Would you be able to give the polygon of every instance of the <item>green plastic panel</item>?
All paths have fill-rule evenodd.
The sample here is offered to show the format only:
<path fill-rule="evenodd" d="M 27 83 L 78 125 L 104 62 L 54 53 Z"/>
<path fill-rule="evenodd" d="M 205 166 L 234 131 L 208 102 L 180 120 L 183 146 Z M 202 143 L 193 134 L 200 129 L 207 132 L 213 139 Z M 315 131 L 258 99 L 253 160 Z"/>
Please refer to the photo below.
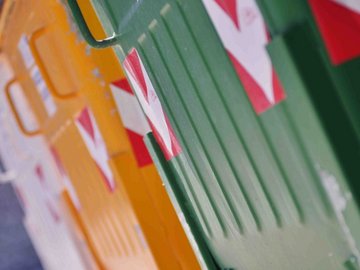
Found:
<path fill-rule="evenodd" d="M 342 166 L 353 188 L 358 203 L 360 203 L 360 188 L 358 162 L 360 158 L 359 144 L 360 132 L 360 58 L 356 58 L 337 66 L 333 65 L 331 62 L 309 6 L 307 0 L 293 0 L 290 6 L 287 0 L 257 0 L 273 38 L 293 31 L 297 26 L 305 23 L 309 26 L 307 30 L 308 31 L 312 49 L 317 52 L 316 61 L 312 59 L 310 55 L 303 52 L 300 45 L 294 53 L 304 57 L 303 72 L 309 71 L 314 79 L 319 82 L 325 82 L 329 85 L 325 87 L 332 90 L 332 95 L 327 95 L 325 88 L 319 87 L 325 91 L 319 95 L 316 84 L 308 88 L 309 92 L 317 102 L 316 106 L 324 107 L 319 110 L 324 114 L 323 119 L 325 123 L 327 121 L 331 123 L 325 124 L 334 147 L 335 147 Z M 337 110 L 332 109 L 333 103 L 329 99 L 333 98 L 337 100 Z M 312 67 L 314 62 L 321 68 L 323 75 Z M 272 61 L 277 61 L 274 56 Z"/>
<path fill-rule="evenodd" d="M 294 9 L 277 21 L 273 17 L 279 18 L 283 13 L 275 8 L 271 13 L 273 27 L 269 25 L 274 38 L 267 48 L 286 93 L 286 99 L 260 116 L 255 113 L 201 1 L 185 0 L 130 1 L 109 0 L 92 0 L 106 30 L 119 36 L 119 43 L 114 48 L 121 62 L 132 48 L 137 49 L 183 150 L 181 154 L 167 162 L 155 151 L 151 151 L 165 182 L 176 181 L 178 195 L 170 195 L 175 206 L 184 209 L 187 219 L 193 218 L 193 229 L 201 246 L 205 243 L 211 255 L 204 258 L 211 267 L 213 258 L 220 269 L 289 270 L 320 270 L 359 269 L 358 263 L 360 238 L 360 221 L 358 208 L 354 199 L 356 193 L 347 186 L 358 179 L 360 169 L 352 165 L 358 161 L 358 139 L 354 123 L 339 97 L 338 84 L 333 82 L 333 74 L 325 64 L 323 52 L 315 47 L 313 28 L 302 18 L 300 10 L 305 7 L 294 0 Z M 281 1 L 285 6 L 289 1 Z"/>

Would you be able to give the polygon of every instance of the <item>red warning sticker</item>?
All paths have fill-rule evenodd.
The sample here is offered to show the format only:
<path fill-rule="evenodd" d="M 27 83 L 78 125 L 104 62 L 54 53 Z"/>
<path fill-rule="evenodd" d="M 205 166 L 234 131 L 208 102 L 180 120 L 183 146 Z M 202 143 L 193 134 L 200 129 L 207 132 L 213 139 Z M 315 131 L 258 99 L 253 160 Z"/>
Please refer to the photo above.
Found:
<path fill-rule="evenodd" d="M 269 35 L 267 31 L 265 23 L 255 1 L 256 0 L 203 0 L 204 5 L 224 46 L 233 65 L 254 109 L 257 114 L 261 114 L 274 106 L 285 98 L 285 93 L 273 68 L 272 64 L 265 47 L 269 40 Z"/>
<path fill-rule="evenodd" d="M 107 151 L 105 142 L 96 123 L 95 117 L 92 113 L 89 108 L 84 108 L 75 119 L 75 123 L 84 141 L 91 156 L 98 168 L 104 180 L 109 191 L 114 191 L 116 185 L 115 182 L 114 176 L 109 164 L 109 157 Z"/>
<path fill-rule="evenodd" d="M 148 119 L 155 138 L 159 144 L 167 160 L 169 160 L 176 156 L 181 152 L 181 148 L 171 126 L 153 86 L 136 49 L 132 49 L 126 58 L 123 64 L 127 75 L 130 81 L 144 111 Z"/>

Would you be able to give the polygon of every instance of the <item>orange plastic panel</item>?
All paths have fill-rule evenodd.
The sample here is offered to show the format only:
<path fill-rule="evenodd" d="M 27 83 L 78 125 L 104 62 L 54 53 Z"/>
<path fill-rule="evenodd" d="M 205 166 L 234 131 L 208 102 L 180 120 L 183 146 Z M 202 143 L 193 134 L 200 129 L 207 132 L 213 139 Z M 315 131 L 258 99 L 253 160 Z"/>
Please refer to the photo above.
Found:
<path fill-rule="evenodd" d="M 124 126 L 112 94 L 119 82 L 126 83 L 123 72 L 112 50 L 96 51 L 87 47 L 78 35 L 62 4 L 55 0 L 19 0 L 14 2 L 13 14 L 8 20 L 6 35 L 12 37 L 4 41 L 3 48 L 10 56 L 16 73 L 23 78 L 22 84 L 29 100 L 40 121 L 41 129 L 59 159 L 64 175 L 70 180 L 68 190 L 64 197 L 68 204 L 72 218 L 82 232 L 100 269 L 199 269 L 198 263 L 151 159 L 145 157 L 145 162 L 139 162 L 139 151 L 135 152 L 137 144 L 129 140 L 132 132 Z M 102 35 L 102 30 L 93 11 L 89 7 L 87 1 L 79 1 L 92 28 L 98 35 Z M 143 142 L 141 136 L 135 136 L 139 145 Z"/>

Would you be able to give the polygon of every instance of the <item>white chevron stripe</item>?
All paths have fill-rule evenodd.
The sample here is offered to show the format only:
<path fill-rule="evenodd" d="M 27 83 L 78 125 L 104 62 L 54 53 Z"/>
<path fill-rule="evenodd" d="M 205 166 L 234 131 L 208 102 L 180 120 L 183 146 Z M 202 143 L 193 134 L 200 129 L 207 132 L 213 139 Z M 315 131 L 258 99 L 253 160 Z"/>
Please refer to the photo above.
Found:
<path fill-rule="evenodd" d="M 254 0 L 237 0 L 237 12 L 239 21 L 240 29 L 237 29 L 233 22 L 226 12 L 213 0 L 202 0 L 226 49 L 231 52 L 234 56 L 244 67 L 258 84 L 263 91 L 269 102 L 274 103 L 275 99 L 272 82 L 272 67 L 271 62 L 267 54 L 265 47 L 268 41 L 265 25 L 260 12 Z"/>
<path fill-rule="evenodd" d="M 145 113 L 160 135 L 164 142 L 165 146 L 170 154 L 173 155 L 171 139 L 169 131 L 165 120 L 165 116 L 160 102 L 157 96 L 153 86 L 140 58 L 139 60 L 147 88 L 149 99 L 148 103 L 139 84 L 136 78 L 133 77 L 131 72 L 127 70 L 126 65 L 125 66 L 125 70 L 133 87 L 134 91 L 135 91 Z"/>
<path fill-rule="evenodd" d="M 88 108 L 92 126 L 94 130 L 95 142 L 85 129 L 80 122 L 76 119 L 75 123 L 88 149 L 91 156 L 98 165 L 104 174 L 110 182 L 109 184 L 112 190 L 115 186 L 114 177 L 111 169 L 108 163 L 109 159 L 105 143 L 99 130 L 92 112 Z"/>
<path fill-rule="evenodd" d="M 151 131 L 150 127 L 144 114 L 136 97 L 124 90 L 114 85 L 110 85 L 117 107 L 124 125 L 126 128 L 140 135 L 144 135 Z"/>

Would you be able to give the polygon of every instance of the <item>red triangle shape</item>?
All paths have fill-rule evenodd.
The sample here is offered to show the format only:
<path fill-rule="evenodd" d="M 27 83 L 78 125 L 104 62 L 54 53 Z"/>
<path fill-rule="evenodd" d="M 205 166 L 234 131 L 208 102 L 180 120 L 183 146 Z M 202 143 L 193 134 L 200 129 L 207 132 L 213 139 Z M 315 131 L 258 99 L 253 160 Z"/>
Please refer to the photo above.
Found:
<path fill-rule="evenodd" d="M 326 0 L 308 0 L 320 31 L 333 64 L 340 64 L 356 57 L 360 56 L 360 14 L 334 1 Z"/>
<path fill-rule="evenodd" d="M 93 125 L 91 120 L 90 113 L 88 108 L 84 108 L 78 117 L 77 119 L 78 121 L 90 136 L 95 143 L 95 133 Z"/>
<path fill-rule="evenodd" d="M 128 136 L 130 140 L 135 157 L 139 166 L 139 167 L 143 167 L 153 163 L 152 159 L 145 144 L 143 140 L 143 136 L 136 133 L 129 129 L 126 129 Z"/>
<path fill-rule="evenodd" d="M 133 91 L 127 80 L 127 79 L 124 78 L 114 82 L 112 82 L 113 85 L 121 89 L 122 90 L 123 90 L 128 93 L 133 95 Z"/>
<path fill-rule="evenodd" d="M 138 53 L 137 53 L 136 49 L 132 49 L 126 58 L 123 64 L 127 71 L 131 73 L 131 75 L 135 78 L 141 89 L 147 101 L 148 101 L 148 93 L 146 84 L 143 72 L 142 71 L 141 65 Z"/>
<path fill-rule="evenodd" d="M 231 19 L 238 29 L 240 29 L 239 21 L 237 13 L 237 0 L 215 0 L 215 1 L 224 11 L 224 12 L 228 14 L 228 15 Z"/>

